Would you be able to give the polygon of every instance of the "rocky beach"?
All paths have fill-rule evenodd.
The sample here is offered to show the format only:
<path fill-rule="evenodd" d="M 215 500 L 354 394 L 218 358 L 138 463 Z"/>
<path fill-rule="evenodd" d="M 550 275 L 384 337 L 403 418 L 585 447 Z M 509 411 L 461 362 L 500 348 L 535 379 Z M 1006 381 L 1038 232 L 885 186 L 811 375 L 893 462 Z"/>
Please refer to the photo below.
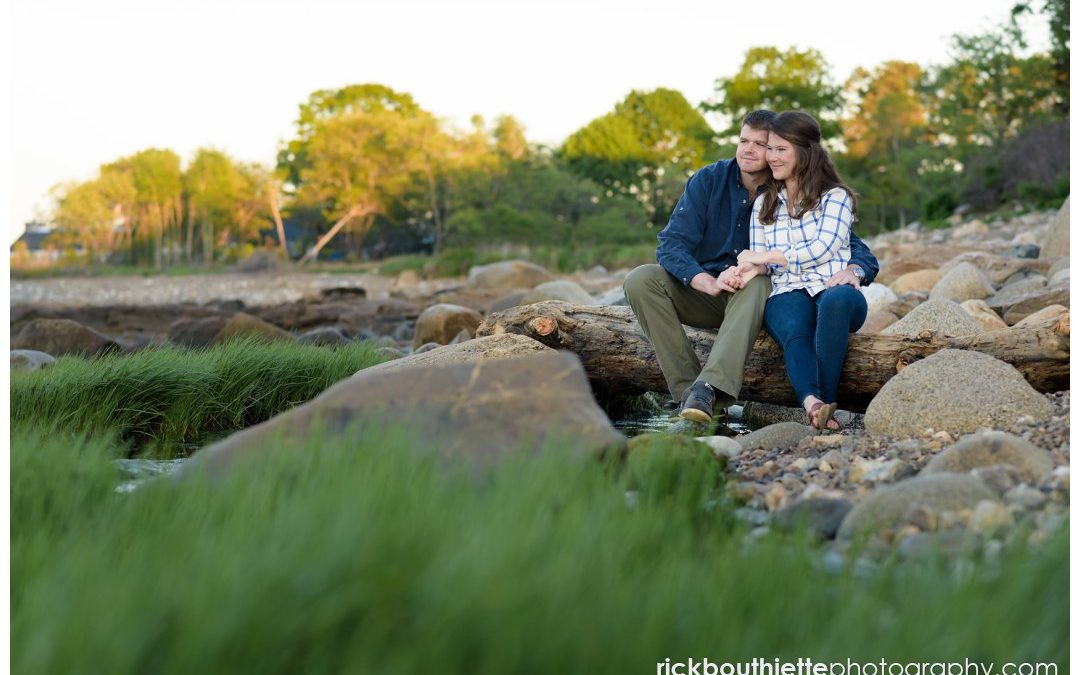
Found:
<path fill-rule="evenodd" d="M 926 230 L 917 224 L 867 240 L 882 264 L 877 282 L 863 290 L 872 310 L 853 345 L 905 340 L 926 349 L 875 365 L 888 371 L 885 384 L 839 416 L 847 428 L 840 434 L 818 434 L 781 396 L 744 402 L 743 417 L 754 431 L 733 437 L 674 423 L 656 436 L 688 435 L 716 457 L 724 471 L 725 495 L 753 537 L 802 525 L 843 551 L 853 538 L 870 537 L 870 550 L 900 550 L 905 556 L 942 547 L 971 546 L 991 552 L 1017 537 L 1037 546 L 1065 522 L 1069 499 L 1069 393 L 1067 383 L 1069 323 L 1068 201 L 1060 211 L 1023 213 L 990 220 L 954 218 L 950 228 Z M 556 343 L 551 336 L 567 329 L 559 320 L 532 320 L 527 328 L 510 325 L 510 310 L 550 306 L 577 317 L 588 315 L 584 308 L 623 307 L 621 280 L 628 270 L 595 269 L 562 278 L 523 260 L 475 267 L 467 278 L 423 279 L 409 271 L 392 278 L 372 274 L 304 274 L 286 269 L 202 276 L 73 278 L 12 281 L 11 295 L 12 367 L 35 370 L 60 356 L 134 352 L 161 344 L 203 348 L 240 336 L 333 347 L 359 340 L 376 341 L 390 362 L 348 378 L 314 400 L 278 416 L 267 424 L 297 430 L 314 411 L 332 409 L 348 418 L 375 399 L 397 401 L 389 417 L 423 418 L 431 436 L 467 460 L 497 461 L 510 445 L 553 426 L 575 437 L 582 453 L 601 453 L 618 446 L 632 454 L 650 440 L 626 439 L 612 428 L 593 398 L 610 376 L 591 353 L 617 349 L 601 343 L 579 348 Z M 260 445 L 255 429 L 242 431 L 194 455 L 197 465 Z M 417 373 L 438 385 L 417 393 L 395 385 Z M 532 412 L 508 432 L 499 412 L 524 407 Z M 1018 342 L 1010 363 L 987 353 L 995 343 Z M 552 347 L 577 351 L 580 360 L 542 362 Z M 1038 379 L 1032 372 L 1063 370 L 1065 378 Z M 640 367 L 658 372 L 646 356 Z M 536 397 L 538 391 L 558 392 L 556 397 Z"/>

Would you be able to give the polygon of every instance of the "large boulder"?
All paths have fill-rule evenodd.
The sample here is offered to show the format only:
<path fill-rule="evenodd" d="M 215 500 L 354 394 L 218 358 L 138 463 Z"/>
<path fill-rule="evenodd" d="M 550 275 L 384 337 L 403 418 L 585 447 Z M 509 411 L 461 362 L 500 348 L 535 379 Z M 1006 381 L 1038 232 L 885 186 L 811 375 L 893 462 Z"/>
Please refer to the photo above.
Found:
<path fill-rule="evenodd" d="M 895 532 L 907 522 L 909 514 L 915 506 L 935 512 L 972 509 L 983 500 L 996 500 L 996 494 L 977 477 L 966 474 L 943 473 L 918 476 L 875 490 L 847 514 L 839 528 L 836 538 L 844 540 L 864 534 L 875 534 L 885 531 Z"/>
<path fill-rule="evenodd" d="M 944 451 L 933 457 L 923 469 L 922 474 L 950 472 L 955 473 L 964 473 L 977 469 L 1001 465 L 1007 465 L 1017 469 L 1025 483 L 1034 484 L 1054 469 L 1054 460 L 1049 452 L 1022 438 L 1001 431 L 991 431 L 966 436 Z"/>
<path fill-rule="evenodd" d="M 983 299 L 992 295 L 995 289 L 987 275 L 970 263 L 965 262 L 957 265 L 950 270 L 935 284 L 930 293 L 930 300 L 952 300 L 958 302 L 971 299 Z"/>
<path fill-rule="evenodd" d="M 1025 414 L 1038 421 L 1049 420 L 1053 412 L 1053 405 L 1033 388 L 1013 366 L 981 352 L 952 349 L 944 349 L 906 367 L 886 383 L 870 403 L 865 414 L 865 426 L 868 432 L 896 437 L 914 436 L 929 428 L 956 433 L 970 433 L 982 427 L 995 428 L 1009 427 Z"/>
<path fill-rule="evenodd" d="M 494 263 L 470 268 L 466 285 L 471 288 L 509 289 L 520 288 L 526 288 L 530 289 L 540 284 L 553 280 L 553 276 L 544 268 L 531 262 L 519 260 L 513 260 Z"/>
<path fill-rule="evenodd" d="M 20 349 L 40 351 L 55 356 L 69 355 L 88 356 L 96 356 L 107 352 L 120 351 L 120 346 L 115 340 L 95 330 L 70 319 L 59 319 L 40 318 L 32 320 L 25 324 L 20 332 L 12 340 L 10 349 Z"/>
<path fill-rule="evenodd" d="M 929 293 L 933 288 L 943 277 L 943 273 L 936 269 L 925 269 L 907 273 L 901 276 L 891 283 L 890 287 L 898 297 L 912 291 L 920 291 Z"/>
<path fill-rule="evenodd" d="M 1039 292 L 1047 287 L 1047 279 L 1041 275 L 1036 274 L 1031 276 L 1027 276 L 1010 281 L 999 289 L 987 302 L 999 307 L 1009 305 L 1017 299 L 1032 293 Z"/>
<path fill-rule="evenodd" d="M 12 350 L 10 353 L 10 364 L 11 372 L 31 372 L 52 365 L 56 363 L 56 359 L 49 354 L 40 351 L 32 350 Z"/>
<path fill-rule="evenodd" d="M 1007 324 L 1003 321 L 999 315 L 990 308 L 984 300 L 973 299 L 962 302 L 961 306 L 969 316 L 979 323 L 984 331 L 990 331 L 1007 328 Z"/>
<path fill-rule="evenodd" d="M 328 437 L 358 433 L 356 425 L 375 431 L 385 428 L 403 429 L 413 434 L 419 451 L 436 451 L 446 457 L 487 466 L 524 447 L 539 452 L 547 441 L 556 439 L 576 455 L 597 456 L 606 449 L 623 447 L 627 439 L 614 429 L 594 399 L 582 366 L 572 353 L 549 351 L 506 358 L 484 358 L 470 362 L 428 364 L 410 363 L 411 357 L 368 368 L 338 383 L 313 400 L 212 445 L 197 453 L 181 470 L 181 476 L 200 471 L 219 472 L 243 460 L 255 458 L 277 439 L 301 443 L 320 427 Z M 471 342 L 455 347 L 443 347 L 436 351 L 467 347 Z"/>
<path fill-rule="evenodd" d="M 588 305 L 597 304 L 595 299 L 577 283 L 567 280 L 555 280 L 540 284 L 524 295 L 519 304 L 526 305 L 549 300 L 556 300 L 581 305 Z"/>
<path fill-rule="evenodd" d="M 1065 199 L 1065 201 L 1050 224 L 1043 242 L 1040 248 L 1040 258 L 1052 258 L 1069 255 L 1069 229 L 1070 221 L 1069 206 L 1071 197 Z"/>
<path fill-rule="evenodd" d="M 434 343 L 444 345 L 449 344 L 462 330 L 467 331 L 470 337 L 474 334 L 482 319 L 480 312 L 458 305 L 442 303 L 434 305 L 423 311 L 417 319 L 413 344 L 415 348 L 427 343 Z"/>
<path fill-rule="evenodd" d="M 882 330 L 881 334 L 894 335 L 915 336 L 924 331 L 933 331 L 943 335 L 957 337 L 973 335 L 982 332 L 982 327 L 958 304 L 950 299 L 930 300 L 917 306 L 898 321 Z"/>

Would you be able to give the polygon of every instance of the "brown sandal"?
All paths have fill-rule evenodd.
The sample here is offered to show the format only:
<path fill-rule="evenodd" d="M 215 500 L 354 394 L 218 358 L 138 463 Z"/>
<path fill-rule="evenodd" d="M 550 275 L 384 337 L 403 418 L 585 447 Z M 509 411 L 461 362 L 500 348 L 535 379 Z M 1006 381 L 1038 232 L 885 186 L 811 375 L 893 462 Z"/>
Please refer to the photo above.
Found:
<path fill-rule="evenodd" d="M 837 403 L 824 404 L 826 403 L 819 401 L 812 405 L 807 413 L 808 425 L 815 429 L 824 430 L 832 430 L 837 431 L 842 430 L 842 425 L 832 417 L 837 409 Z M 828 424 L 829 420 L 837 423 L 837 429 L 829 429 Z"/>

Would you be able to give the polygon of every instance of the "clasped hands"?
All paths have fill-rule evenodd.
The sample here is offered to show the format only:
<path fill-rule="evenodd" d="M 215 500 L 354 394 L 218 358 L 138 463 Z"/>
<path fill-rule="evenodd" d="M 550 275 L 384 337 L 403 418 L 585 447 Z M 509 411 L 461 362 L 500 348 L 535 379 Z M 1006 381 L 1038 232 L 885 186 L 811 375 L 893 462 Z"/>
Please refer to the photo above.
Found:
<path fill-rule="evenodd" d="M 691 287 L 697 290 L 713 296 L 718 296 L 723 292 L 735 292 L 745 287 L 752 278 L 766 272 L 766 264 L 783 264 L 787 262 L 781 251 L 757 252 L 745 250 L 738 254 L 737 265 L 727 268 L 716 277 L 706 272 L 699 273 L 691 281 Z M 836 273 L 825 282 L 826 288 L 842 285 L 850 285 L 858 289 L 861 285 L 860 280 L 849 267 Z"/>
<path fill-rule="evenodd" d="M 764 264 L 757 261 L 765 254 L 757 254 L 750 251 L 744 251 L 739 255 L 738 264 L 724 270 L 716 277 L 704 272 L 698 274 L 691 281 L 691 287 L 712 296 L 717 296 L 724 292 L 733 293 L 742 288 L 754 277 L 765 272 Z"/>

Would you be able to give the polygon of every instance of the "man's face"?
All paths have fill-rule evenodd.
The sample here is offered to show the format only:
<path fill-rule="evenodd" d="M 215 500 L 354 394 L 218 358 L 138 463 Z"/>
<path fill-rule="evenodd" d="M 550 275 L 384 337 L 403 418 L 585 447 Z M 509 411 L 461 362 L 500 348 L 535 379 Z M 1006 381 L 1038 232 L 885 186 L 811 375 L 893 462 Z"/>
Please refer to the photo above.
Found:
<path fill-rule="evenodd" d="M 760 130 L 754 129 L 747 125 L 741 127 L 740 136 L 736 152 L 736 159 L 741 171 L 749 173 L 759 173 L 767 169 L 766 156 L 766 148 L 769 135 L 767 130 Z"/>

